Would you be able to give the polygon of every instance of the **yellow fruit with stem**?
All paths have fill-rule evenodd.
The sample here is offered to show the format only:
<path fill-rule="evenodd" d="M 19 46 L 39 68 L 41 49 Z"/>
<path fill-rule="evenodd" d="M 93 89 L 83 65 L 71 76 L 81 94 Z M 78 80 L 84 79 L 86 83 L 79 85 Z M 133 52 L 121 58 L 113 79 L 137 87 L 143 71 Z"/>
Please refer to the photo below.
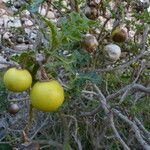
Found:
<path fill-rule="evenodd" d="M 9 68 L 11 69 L 8 69 L 6 73 L 4 75 L 4 83 L 6 87 L 10 90 L 14 92 L 22 92 L 26 90 L 31 86 L 32 82 L 32 77 L 29 71 L 25 69 Z"/>
<path fill-rule="evenodd" d="M 52 81 L 39 82 L 35 83 L 35 84 L 32 89 L 30 95 L 31 103 L 33 106 L 35 108 L 41 111 L 48 112 L 55 111 L 61 106 L 64 101 L 64 90 L 60 83 L 59 82 L 55 80 L 50 80 Z"/>

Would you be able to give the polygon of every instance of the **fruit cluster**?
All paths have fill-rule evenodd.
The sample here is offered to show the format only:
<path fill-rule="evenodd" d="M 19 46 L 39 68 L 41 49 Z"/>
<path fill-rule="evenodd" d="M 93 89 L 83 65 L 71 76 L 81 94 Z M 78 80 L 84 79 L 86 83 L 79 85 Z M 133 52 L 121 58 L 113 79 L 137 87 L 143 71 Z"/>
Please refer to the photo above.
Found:
<path fill-rule="evenodd" d="M 106 59 L 113 62 L 117 61 L 120 58 L 121 54 L 121 49 L 117 44 L 109 43 L 111 44 L 107 44 L 104 48 L 103 53 Z M 98 42 L 96 38 L 93 34 L 86 34 L 83 38 L 82 43 L 82 47 L 87 51 L 90 53 L 95 52 L 98 46 Z M 118 27 L 113 30 L 112 29 L 111 37 L 112 41 L 117 43 L 121 43 L 126 41 L 127 37 L 127 33 L 126 32 L 123 28 Z"/>
<path fill-rule="evenodd" d="M 30 98 L 32 106 L 37 109 L 45 112 L 54 111 L 56 111 L 62 104 L 64 100 L 64 90 L 63 88 L 57 80 L 44 81 L 35 83 L 33 86 L 32 86 L 32 82 L 32 77 L 29 71 L 25 69 L 9 68 L 7 71 L 4 75 L 4 83 L 7 88 L 11 91 L 16 92 L 22 92 L 30 88 L 31 86 L 30 94 Z M 18 112 L 19 110 L 19 108 L 14 104 L 12 104 L 9 108 L 9 112 L 14 114 Z"/>
<path fill-rule="evenodd" d="M 87 3 L 84 9 L 84 13 L 86 17 L 92 20 L 94 20 L 98 19 L 99 15 L 100 15 L 99 10 L 99 9 L 101 2 L 100 0 L 87 0 Z M 121 54 L 121 48 L 116 44 L 110 43 L 104 47 L 103 53 L 106 59 L 110 61 L 116 61 L 120 58 Z M 87 51 L 90 53 L 94 53 L 98 46 L 98 42 L 95 36 L 96 35 L 90 34 L 86 34 L 83 38 L 82 42 L 82 47 Z M 113 29 L 111 34 L 111 38 L 113 42 L 120 43 L 125 42 L 127 38 L 127 33 L 123 28 L 118 26 Z"/>

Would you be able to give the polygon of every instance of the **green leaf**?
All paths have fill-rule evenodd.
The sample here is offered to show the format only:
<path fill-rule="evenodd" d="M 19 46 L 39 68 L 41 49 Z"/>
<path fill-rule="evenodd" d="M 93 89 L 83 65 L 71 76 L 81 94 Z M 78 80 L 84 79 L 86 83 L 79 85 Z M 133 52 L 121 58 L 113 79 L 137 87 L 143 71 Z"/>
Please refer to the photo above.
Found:
<path fill-rule="evenodd" d="M 66 39 L 68 39 L 68 44 L 71 41 L 80 41 L 82 37 L 83 34 L 87 32 L 90 28 L 97 25 L 98 24 L 94 21 L 88 19 L 85 15 L 81 15 L 81 14 L 75 12 L 71 12 L 70 14 L 61 18 L 60 17 L 59 23 L 61 27 L 61 31 L 63 36 L 62 39 L 65 39 L 67 41 Z"/>
<path fill-rule="evenodd" d="M 96 84 L 100 84 L 101 83 L 101 79 L 99 75 L 94 71 L 90 71 L 92 72 L 80 73 L 79 72 L 79 76 L 77 78 L 77 82 L 80 83 L 81 82 L 82 83 L 88 80 Z"/>
<path fill-rule="evenodd" d="M 91 81 L 93 83 L 97 84 L 101 84 L 102 81 L 100 76 L 94 71 L 90 71 L 92 72 L 84 72 L 86 73 L 82 72 L 80 73 L 74 77 L 74 80 L 71 80 L 69 84 L 70 89 L 69 92 L 70 95 L 77 95 L 81 93 L 82 89 L 86 82 L 87 81 Z"/>
<path fill-rule="evenodd" d="M 77 50 L 73 52 L 72 55 L 72 60 L 74 60 L 74 64 L 73 62 L 74 67 L 77 67 L 82 66 L 90 62 L 91 59 L 90 54 L 82 50 L 81 51 Z"/>
<path fill-rule="evenodd" d="M 34 51 L 26 51 L 28 52 L 23 52 L 21 55 L 16 57 L 17 62 L 22 66 L 24 67 L 22 68 L 26 68 L 30 70 L 30 67 L 34 64 L 34 60 L 31 58 L 34 57 L 35 54 Z"/>
<path fill-rule="evenodd" d="M 9 144 L 0 144 L 0 150 L 13 150 L 12 146 Z"/>
<path fill-rule="evenodd" d="M 50 51 L 52 51 L 59 47 L 60 41 L 58 38 L 59 37 L 57 29 L 54 23 L 53 23 L 49 20 L 48 20 L 39 14 L 37 15 L 43 20 L 50 30 L 51 34 L 50 40 L 51 46 Z"/>
<path fill-rule="evenodd" d="M 1 71 L 0 76 L 0 84 L 1 82 L 0 87 L 0 112 L 4 112 L 2 111 L 6 110 L 7 105 L 8 103 L 7 99 L 8 93 L 5 87 L 3 80 L 3 74 Z"/>
<path fill-rule="evenodd" d="M 82 87 L 85 83 L 87 80 L 92 82 L 96 84 L 100 84 L 101 83 L 101 79 L 99 75 L 98 76 L 96 72 L 88 72 L 86 73 L 79 73 L 79 75 L 77 75 L 76 79 L 74 81 L 74 86 L 77 87 Z"/>

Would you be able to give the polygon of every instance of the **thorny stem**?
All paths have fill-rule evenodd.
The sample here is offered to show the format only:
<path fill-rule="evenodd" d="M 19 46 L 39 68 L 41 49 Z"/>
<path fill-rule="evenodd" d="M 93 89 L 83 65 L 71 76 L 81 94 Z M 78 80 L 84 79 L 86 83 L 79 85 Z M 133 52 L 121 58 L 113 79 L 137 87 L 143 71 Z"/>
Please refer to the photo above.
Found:
<path fill-rule="evenodd" d="M 33 114 L 33 108 L 32 104 L 30 104 L 29 113 L 29 115 L 27 116 L 29 116 L 27 125 L 26 126 L 23 132 L 24 142 L 28 142 L 29 141 L 28 134 L 30 128 L 32 124 Z"/>
<path fill-rule="evenodd" d="M 59 115 L 63 125 L 64 133 L 64 139 L 63 150 L 65 150 L 69 148 L 71 148 L 69 142 L 70 139 L 69 134 L 69 130 L 67 125 L 67 121 L 64 114 L 61 112 L 59 112 Z"/>
<path fill-rule="evenodd" d="M 25 97 L 25 98 L 14 99 L 10 99 L 7 101 L 12 102 L 16 102 L 25 101 L 29 99 L 29 97 Z"/>

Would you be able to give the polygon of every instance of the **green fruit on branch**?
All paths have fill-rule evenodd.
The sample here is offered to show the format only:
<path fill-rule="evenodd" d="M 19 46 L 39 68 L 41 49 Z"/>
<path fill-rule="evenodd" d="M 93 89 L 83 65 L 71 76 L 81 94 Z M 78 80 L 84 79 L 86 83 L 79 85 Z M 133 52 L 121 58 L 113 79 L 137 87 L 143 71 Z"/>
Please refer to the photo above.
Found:
<path fill-rule="evenodd" d="M 117 28 L 113 30 L 111 36 L 112 36 L 112 40 L 115 42 L 122 43 L 120 42 L 125 42 L 127 38 L 127 33 L 124 29 L 118 28 Z"/>
<path fill-rule="evenodd" d="M 109 44 L 105 46 L 104 50 L 104 54 L 106 58 L 107 59 L 111 61 L 116 61 L 120 58 L 121 54 L 121 49 L 118 45 L 114 44 Z"/>
<path fill-rule="evenodd" d="M 83 48 L 90 53 L 94 52 L 98 46 L 98 42 L 96 38 L 94 38 L 96 37 L 90 34 L 86 34 L 84 38 L 83 37 L 82 46 Z"/>
<path fill-rule="evenodd" d="M 8 112 L 12 114 L 16 114 L 20 109 L 18 105 L 19 104 L 10 104 L 8 108 Z"/>
<path fill-rule="evenodd" d="M 32 77 L 28 70 L 23 69 L 23 70 L 15 68 L 10 68 L 4 75 L 4 83 L 6 87 L 10 90 L 14 92 L 21 92 L 26 90 L 31 86 L 32 82 Z"/>
<path fill-rule="evenodd" d="M 64 101 L 64 90 L 60 83 L 59 82 L 55 80 L 50 80 L 52 81 L 42 82 L 37 82 L 33 87 L 31 91 L 30 96 L 31 102 L 33 106 L 34 107 L 39 110 L 46 112 L 56 111 L 62 104 Z"/>

